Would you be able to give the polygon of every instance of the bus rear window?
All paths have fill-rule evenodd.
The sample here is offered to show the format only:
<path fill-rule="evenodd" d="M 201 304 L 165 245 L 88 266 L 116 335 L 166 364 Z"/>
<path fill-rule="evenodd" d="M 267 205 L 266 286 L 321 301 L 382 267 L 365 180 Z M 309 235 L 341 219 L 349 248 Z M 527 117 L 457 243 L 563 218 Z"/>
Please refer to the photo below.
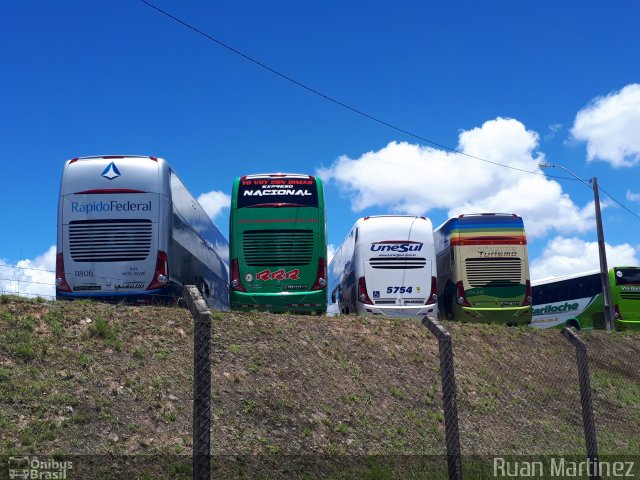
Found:
<path fill-rule="evenodd" d="M 279 178 L 275 179 L 271 178 L 257 179 L 242 179 L 238 188 L 237 208 L 258 207 L 318 207 L 318 194 L 316 182 L 313 178 L 305 179 L 295 178 Z"/>
<path fill-rule="evenodd" d="M 618 269 L 615 269 L 615 277 L 616 285 L 640 285 L 640 268 L 622 268 Z"/>

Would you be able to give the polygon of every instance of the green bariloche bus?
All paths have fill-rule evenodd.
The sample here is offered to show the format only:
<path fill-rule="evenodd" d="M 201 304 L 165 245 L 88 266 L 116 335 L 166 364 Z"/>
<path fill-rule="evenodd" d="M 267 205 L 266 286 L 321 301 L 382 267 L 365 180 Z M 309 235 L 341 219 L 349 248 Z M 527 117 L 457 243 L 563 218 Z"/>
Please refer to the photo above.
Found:
<path fill-rule="evenodd" d="M 230 301 L 232 310 L 244 310 L 293 311 L 304 313 L 325 313 L 327 304 L 327 269 L 326 218 L 322 183 L 320 179 L 310 175 L 277 173 L 249 175 L 238 178 L 233 183 L 230 217 Z"/>
<path fill-rule="evenodd" d="M 599 269 L 587 272 L 541 280 L 533 282 L 533 315 L 531 326 L 541 328 L 569 326 L 580 330 L 605 329 L 604 302 L 601 278 Z M 640 329 L 640 267 L 621 267 L 610 268 L 608 272 L 612 307 L 614 311 L 614 326 L 617 330 Z"/>
<path fill-rule="evenodd" d="M 441 319 L 483 323 L 528 324 L 531 320 L 531 292 L 526 237 L 522 218 L 514 214 L 482 213 L 478 214 L 463 214 L 448 220 L 434 231 L 436 249 L 438 297 L 439 301 L 438 313 Z"/>

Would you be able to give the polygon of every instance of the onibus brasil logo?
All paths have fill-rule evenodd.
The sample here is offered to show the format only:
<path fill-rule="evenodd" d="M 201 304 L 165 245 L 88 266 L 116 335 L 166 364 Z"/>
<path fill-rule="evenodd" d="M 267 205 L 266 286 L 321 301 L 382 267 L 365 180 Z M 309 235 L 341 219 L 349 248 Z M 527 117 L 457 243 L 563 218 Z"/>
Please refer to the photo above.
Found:
<path fill-rule="evenodd" d="M 63 480 L 70 478 L 69 471 L 73 469 L 73 461 L 56 460 L 52 458 L 42 459 L 36 457 L 22 456 L 20 457 L 9 457 L 8 461 L 9 475 L 9 479 L 40 479 Z"/>

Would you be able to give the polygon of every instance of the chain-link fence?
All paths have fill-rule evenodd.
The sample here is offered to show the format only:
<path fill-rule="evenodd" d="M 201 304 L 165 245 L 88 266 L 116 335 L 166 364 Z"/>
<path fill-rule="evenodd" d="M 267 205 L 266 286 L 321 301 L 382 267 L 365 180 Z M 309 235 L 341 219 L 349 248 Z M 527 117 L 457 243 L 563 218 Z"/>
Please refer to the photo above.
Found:
<path fill-rule="evenodd" d="M 2 461 L 20 470 L 24 458 L 55 459 L 75 462 L 69 478 L 463 478 L 505 478 L 527 462 L 563 457 L 577 463 L 596 458 L 607 469 L 612 458 L 633 463 L 638 477 L 640 436 L 640 374 L 636 364 L 640 351 L 638 333 L 596 332 L 561 335 L 561 331 L 474 324 L 421 322 L 411 319 L 347 316 L 324 318 L 262 313 L 209 312 L 195 291 L 185 297 L 190 309 L 147 306 L 112 305 L 89 302 L 50 302 L 0 297 L 0 440 Z M 593 412 L 585 430 L 584 412 Z M 591 390 L 591 408 L 584 401 Z M 581 478 L 597 478 L 586 471 Z"/>
<path fill-rule="evenodd" d="M 445 411 L 451 389 L 457 388 L 459 418 L 448 418 L 456 413 L 452 408 L 444 421 L 460 427 L 463 478 L 484 478 L 533 476 L 567 478 L 608 478 L 611 473 L 625 471 L 625 475 L 638 474 L 640 403 L 637 396 L 640 386 L 638 370 L 633 366 L 640 344 L 638 335 L 600 332 L 581 335 L 571 330 L 538 330 L 480 325 L 447 324 L 453 335 L 448 338 L 426 322 L 432 331 L 445 341 L 446 349 L 441 347 L 441 361 L 449 360 L 448 339 L 453 337 L 456 371 L 455 382 L 443 365 L 441 370 Z M 606 439 L 607 449 L 598 448 L 598 437 Z M 449 478 L 458 478 L 459 471 L 449 468 Z M 455 451 L 447 444 L 449 456 Z M 596 367 L 590 368 L 590 360 Z"/>
<path fill-rule="evenodd" d="M 186 286 L 185 291 L 185 299 L 194 320 L 194 326 L 193 343 L 194 347 L 193 366 L 194 379 L 193 402 L 193 480 L 205 480 L 210 478 L 211 472 L 210 457 L 211 443 L 211 315 L 206 304 L 195 286 Z"/>
<path fill-rule="evenodd" d="M 462 476 L 461 453 L 458 421 L 457 393 L 452 342 L 451 335 L 436 321 L 424 316 L 423 323 L 438 340 L 440 363 L 440 371 L 446 442 L 446 450 L 449 480 L 460 480 Z"/>
<path fill-rule="evenodd" d="M 20 459 L 29 458 L 28 474 L 44 478 L 57 478 L 61 461 L 72 462 L 66 478 L 140 478 L 146 474 L 165 479 L 164 472 L 175 478 L 191 476 L 193 372 L 186 359 L 193 357 L 193 322 L 187 310 L 180 308 L 104 304 L 90 301 L 54 302 L 2 296 L 0 300 L 0 455 L 5 466 L 12 459 L 17 473 L 24 474 Z M 7 470 L 2 466 L 0 478 L 6 478 Z"/>

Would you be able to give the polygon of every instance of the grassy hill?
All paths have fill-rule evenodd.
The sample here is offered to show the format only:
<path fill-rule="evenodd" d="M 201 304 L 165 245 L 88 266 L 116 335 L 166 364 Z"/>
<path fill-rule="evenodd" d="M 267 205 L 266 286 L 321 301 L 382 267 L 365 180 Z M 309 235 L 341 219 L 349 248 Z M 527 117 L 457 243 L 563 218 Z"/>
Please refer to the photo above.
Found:
<path fill-rule="evenodd" d="M 356 317 L 320 317 L 233 312 L 213 314 L 212 453 L 219 459 L 258 455 L 274 458 L 308 456 L 352 462 L 374 458 L 386 458 L 377 478 L 382 478 L 392 459 L 420 459 L 414 455 L 444 455 L 444 430 L 437 342 L 418 320 Z M 175 472 L 187 472 L 191 450 L 193 369 L 192 318 L 185 308 L 111 305 L 89 302 L 46 302 L 4 296 L 0 300 L 0 455 L 171 455 Z M 453 335 L 462 455 L 585 455 L 574 348 L 557 331 L 448 323 L 444 325 Z M 600 454 L 630 455 L 640 453 L 640 334 L 593 332 L 583 336 L 588 345 Z"/>

